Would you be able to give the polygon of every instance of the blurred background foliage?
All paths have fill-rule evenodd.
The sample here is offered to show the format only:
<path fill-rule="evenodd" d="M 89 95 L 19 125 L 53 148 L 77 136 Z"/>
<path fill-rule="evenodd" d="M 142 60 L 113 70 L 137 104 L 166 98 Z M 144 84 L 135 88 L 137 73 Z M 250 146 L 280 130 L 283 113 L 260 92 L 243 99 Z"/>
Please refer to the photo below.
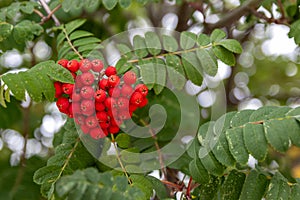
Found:
<path fill-rule="evenodd" d="M 200 87 L 187 82 L 186 89 L 191 95 L 198 95 L 203 122 L 210 120 L 210 108 L 214 100 L 207 91 L 213 92 L 222 80 L 226 89 L 227 99 L 227 111 L 251 108 L 255 109 L 265 105 L 287 105 L 293 107 L 300 106 L 300 76 L 299 69 L 300 65 L 299 48 L 292 39 L 288 38 L 289 26 L 299 18 L 299 1 L 293 0 L 265 0 L 261 1 L 227 0 L 150 0 L 144 5 L 135 1 L 126 9 L 118 5 L 113 10 L 107 10 L 101 0 L 84 2 L 86 1 L 75 0 L 69 5 L 68 13 L 63 0 L 47 0 L 48 5 L 52 10 L 63 2 L 63 8 L 56 11 L 55 15 L 62 24 L 77 18 L 84 18 L 88 20 L 81 28 L 90 32 L 102 40 L 132 28 L 159 27 L 168 28 L 179 32 L 187 30 L 196 33 L 202 32 L 209 34 L 215 28 L 221 28 L 227 32 L 230 38 L 238 39 L 242 44 L 244 51 L 238 58 L 236 66 L 230 67 L 221 63 L 217 78 L 206 77 L 204 84 Z M 32 182 L 32 176 L 34 171 L 45 164 L 48 157 L 53 153 L 52 142 L 54 134 L 58 132 L 65 121 L 65 116 L 61 116 L 53 103 L 36 104 L 28 99 L 27 101 L 19 102 L 13 99 L 6 109 L 0 106 L 0 199 L 9 199 L 17 193 L 16 199 L 41 199 L 38 186 Z M 51 19 L 41 25 L 42 31 L 29 42 L 17 43 L 10 37 L 0 43 L 0 74 L 32 68 L 38 62 L 50 59 L 57 60 L 56 38 L 52 28 L 54 23 Z M 300 150 L 296 148 L 290 148 L 286 158 L 274 152 L 273 159 L 282 164 L 284 170 L 292 169 L 292 175 L 300 178 Z M 37 13 L 26 14 L 15 11 L 13 18 L 6 18 L 6 22 L 16 26 L 21 20 L 27 19 L 39 23 L 41 19 Z M 242 10 L 240 15 L 227 19 L 228 14 L 233 13 L 249 2 L 253 2 L 248 9 Z M 23 1 L 0 0 L 1 13 L 5 12 L 6 7 L 14 3 Z M 38 1 L 31 1 L 36 4 L 35 9 L 46 16 L 47 14 L 40 5 Z M 25 194 L 25 190 L 32 191 Z M 65 4 L 71 1 L 65 0 Z M 0 14 L 0 25 L 2 20 Z M 26 147 L 24 156 L 24 145 Z M 221 23 L 226 19 L 225 23 Z"/>

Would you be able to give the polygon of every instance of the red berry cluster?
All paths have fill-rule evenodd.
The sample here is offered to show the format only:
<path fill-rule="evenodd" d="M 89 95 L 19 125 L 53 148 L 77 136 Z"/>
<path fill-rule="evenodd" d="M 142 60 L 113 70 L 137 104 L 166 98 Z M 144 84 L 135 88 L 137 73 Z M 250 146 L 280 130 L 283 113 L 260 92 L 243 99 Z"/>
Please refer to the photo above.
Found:
<path fill-rule="evenodd" d="M 83 133 L 88 134 L 95 139 L 102 138 L 110 134 L 115 134 L 119 132 L 120 125 L 126 120 L 131 118 L 134 111 L 138 108 L 144 107 L 148 102 L 146 97 L 148 93 L 148 89 L 146 85 L 136 83 L 137 79 L 136 74 L 131 71 L 126 72 L 122 78 L 119 77 L 115 67 L 109 66 L 105 69 L 102 61 L 97 59 L 91 61 L 87 59 L 84 59 L 79 62 L 76 60 L 69 60 L 63 59 L 58 61 L 59 64 L 69 70 L 73 76 L 76 84 L 74 84 L 55 82 L 54 85 L 56 91 L 55 96 L 57 100 L 56 104 L 60 112 L 67 114 L 71 118 L 75 117 L 75 122 L 80 126 Z"/>

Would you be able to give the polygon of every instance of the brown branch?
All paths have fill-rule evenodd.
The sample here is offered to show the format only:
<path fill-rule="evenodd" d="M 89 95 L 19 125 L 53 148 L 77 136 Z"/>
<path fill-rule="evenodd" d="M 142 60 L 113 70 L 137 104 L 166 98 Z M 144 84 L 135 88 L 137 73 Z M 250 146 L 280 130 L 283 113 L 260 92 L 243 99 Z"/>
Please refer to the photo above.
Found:
<path fill-rule="evenodd" d="M 56 11 L 60 9 L 62 5 L 60 4 L 54 8 L 47 16 L 43 16 L 41 22 L 40 23 L 41 25 L 45 23 L 47 21 L 53 16 Z"/>
<path fill-rule="evenodd" d="M 34 8 L 33 12 L 40 16 L 42 19 L 46 17 L 39 11 L 40 10 L 35 9 Z"/>
<path fill-rule="evenodd" d="M 281 14 L 281 19 L 285 19 L 285 14 L 283 5 L 281 0 L 277 0 L 277 3 L 279 7 L 280 11 L 282 15 Z"/>
<path fill-rule="evenodd" d="M 278 19 L 272 18 L 274 17 L 268 18 L 263 12 L 259 12 L 255 9 L 251 8 L 250 10 L 252 14 L 258 18 L 263 20 L 267 22 L 268 23 L 282 24 L 285 25 L 289 26 L 288 21 L 286 18 L 282 18 Z"/>
<path fill-rule="evenodd" d="M 54 21 L 56 26 L 60 26 L 60 22 L 59 21 L 53 13 L 55 12 L 55 10 L 52 14 L 52 12 L 48 5 L 45 1 L 46 0 L 39 0 L 39 1 L 44 9 L 47 13 L 48 14 L 47 18 L 48 16 L 52 17 L 53 21 Z M 61 7 L 57 8 L 58 9 Z"/>
<path fill-rule="evenodd" d="M 232 24 L 241 18 L 241 17 L 250 12 L 250 8 L 254 7 L 257 8 L 262 1 L 263 0 L 249 0 L 240 6 L 234 9 L 226 15 L 222 17 L 219 21 L 213 24 L 206 24 L 205 31 L 205 33 L 209 33 L 213 30 L 217 28 L 227 27 L 228 26 Z"/>

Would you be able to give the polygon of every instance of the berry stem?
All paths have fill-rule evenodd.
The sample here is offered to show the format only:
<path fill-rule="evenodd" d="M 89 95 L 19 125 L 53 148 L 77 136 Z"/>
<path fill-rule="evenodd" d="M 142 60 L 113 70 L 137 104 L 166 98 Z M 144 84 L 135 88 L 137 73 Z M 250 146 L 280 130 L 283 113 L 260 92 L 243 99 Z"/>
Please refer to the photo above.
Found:
<path fill-rule="evenodd" d="M 63 29 L 62 27 L 63 33 L 64 33 L 68 43 L 74 52 L 79 56 L 80 60 L 83 60 L 83 56 L 79 53 L 72 43 L 66 30 L 64 26 Z"/>
<path fill-rule="evenodd" d="M 163 178 L 167 178 L 166 168 L 165 167 L 162 152 L 161 154 L 161 150 L 157 141 L 157 138 L 154 132 L 153 133 L 153 129 L 150 127 L 149 126 L 149 124 L 148 124 L 142 119 L 140 119 L 140 121 L 144 126 L 148 126 L 149 128 L 149 132 L 154 141 L 155 147 L 157 151 L 159 158 L 160 165 L 163 176 Z"/>
<path fill-rule="evenodd" d="M 117 145 L 116 144 L 115 139 L 113 134 L 109 134 L 111 135 L 111 140 L 114 146 L 116 152 L 116 156 L 119 163 L 123 171 L 123 172 L 125 175 L 130 185 L 132 185 L 132 181 L 129 176 L 120 158 L 120 154 L 119 154 Z"/>

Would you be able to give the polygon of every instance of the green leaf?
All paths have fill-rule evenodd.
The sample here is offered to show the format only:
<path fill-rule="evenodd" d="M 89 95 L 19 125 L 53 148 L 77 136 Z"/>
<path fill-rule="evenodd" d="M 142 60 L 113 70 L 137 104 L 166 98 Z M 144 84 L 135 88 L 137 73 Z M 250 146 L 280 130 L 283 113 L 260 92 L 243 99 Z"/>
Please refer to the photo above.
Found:
<path fill-rule="evenodd" d="M 131 0 L 119 0 L 119 3 L 122 8 L 126 8 L 130 6 L 131 4 Z"/>
<path fill-rule="evenodd" d="M 109 10 L 113 9 L 117 4 L 118 2 L 118 0 L 103 0 L 102 2 L 105 8 Z"/>
<path fill-rule="evenodd" d="M 225 167 L 218 162 L 218 161 L 210 151 L 206 156 L 202 157 L 200 155 L 200 159 L 205 169 L 211 174 L 216 176 L 220 176 L 223 175 L 224 171 L 225 171 Z M 202 150 L 204 149 L 200 149 L 200 151 Z"/>
<path fill-rule="evenodd" d="M 144 176 L 140 175 L 134 175 L 136 174 L 130 176 L 130 178 L 131 178 L 133 182 L 133 186 L 134 186 L 140 189 L 144 193 L 146 198 L 149 200 L 153 193 L 153 186 L 151 182 Z"/>
<path fill-rule="evenodd" d="M 206 46 L 210 44 L 210 40 L 209 36 L 205 35 L 207 34 L 202 34 L 202 33 L 198 35 L 197 42 L 199 46 Z"/>
<path fill-rule="evenodd" d="M 215 198 L 214 198 L 218 193 L 219 188 L 220 184 L 220 179 L 216 177 L 213 177 L 210 181 L 209 183 L 205 184 L 201 184 L 199 187 L 199 191 L 197 195 L 201 194 L 199 200 L 206 200 L 217 199 Z"/>
<path fill-rule="evenodd" d="M 123 149 L 128 148 L 129 148 L 130 144 L 131 144 L 130 141 L 130 137 L 129 135 L 124 133 L 120 133 L 116 138 L 116 141 L 118 145 L 120 148 L 125 148 Z"/>
<path fill-rule="evenodd" d="M 267 154 L 267 142 L 264 133 L 263 125 L 261 124 L 246 124 L 243 130 L 243 133 L 245 145 L 249 153 L 255 158 L 260 161 L 264 160 Z"/>
<path fill-rule="evenodd" d="M 25 2 L 25 3 L 20 5 L 20 10 L 24 13 L 29 14 L 33 13 L 34 9 L 34 3 L 32 2 Z"/>
<path fill-rule="evenodd" d="M 203 80 L 202 74 L 202 70 L 201 65 L 198 60 L 195 53 L 191 52 L 187 52 L 189 53 L 183 53 L 182 56 L 182 61 L 187 78 L 191 80 L 194 84 L 199 85 L 201 85 Z"/>
<path fill-rule="evenodd" d="M 85 45 L 98 43 L 99 46 L 99 44 L 101 41 L 101 40 L 95 37 L 86 37 L 88 38 L 77 39 L 77 40 L 73 42 L 73 44 L 75 47 L 79 47 Z"/>
<path fill-rule="evenodd" d="M 233 39 L 225 39 L 227 40 L 223 40 L 218 43 L 218 44 L 222 46 L 228 50 L 234 53 L 238 53 L 238 54 L 242 53 L 242 47 L 239 42 Z"/>
<path fill-rule="evenodd" d="M 189 164 L 189 171 L 193 179 L 194 180 L 199 183 L 204 184 L 209 182 L 210 178 L 210 177 L 207 170 L 206 170 L 201 161 L 199 158 L 195 157 Z"/>
<path fill-rule="evenodd" d="M 162 48 L 160 40 L 157 34 L 153 32 L 149 32 L 145 33 L 145 42 L 148 50 L 150 54 L 154 55 L 154 56 L 158 55 L 161 51 L 161 47 Z"/>
<path fill-rule="evenodd" d="M 74 81 L 73 77 L 69 71 L 61 66 L 57 64 L 56 64 L 52 61 L 46 61 L 37 65 L 35 67 L 42 66 L 44 67 L 40 70 L 45 69 L 47 70 L 47 75 L 49 76 L 56 81 L 59 81 L 65 83 L 74 83 Z"/>
<path fill-rule="evenodd" d="M 103 46 L 99 44 L 95 43 L 91 44 L 88 44 L 81 46 L 78 48 L 78 52 L 82 52 L 89 51 L 89 52 L 96 51 L 98 49 L 103 49 Z"/>
<path fill-rule="evenodd" d="M 9 73 L 2 76 L 2 79 L 4 82 L 8 87 L 14 95 L 18 100 L 25 100 L 25 90 L 24 83 L 23 85 L 21 78 L 20 80 L 19 74 L 13 74 Z"/>
<path fill-rule="evenodd" d="M 191 32 L 190 32 L 185 31 L 180 34 L 180 46 L 185 50 L 190 49 L 195 46 L 197 38 L 197 35 Z"/>
<path fill-rule="evenodd" d="M 226 33 L 223 31 L 219 29 L 214 29 L 214 30 L 211 35 L 210 38 L 210 40 L 212 43 L 217 42 L 225 38 L 226 37 Z"/>
<path fill-rule="evenodd" d="M 299 131 L 299 127 L 298 125 L 293 122 L 295 122 L 294 120 L 286 119 L 278 119 L 280 120 L 275 119 L 273 120 L 267 120 L 264 124 L 264 129 L 267 141 L 271 144 L 273 148 L 282 153 L 287 151 L 289 147 L 289 134 L 285 134 L 286 130 L 290 130 L 291 129 Z M 296 126 L 296 129 L 292 127 L 294 126 L 292 125 Z"/>
<path fill-rule="evenodd" d="M 267 116 L 277 108 L 273 106 L 265 106 L 260 108 L 259 109 L 254 111 L 251 115 L 249 119 L 250 122 L 258 122 L 263 121 L 269 118 Z"/>
<path fill-rule="evenodd" d="M 217 74 L 218 68 L 218 67 L 215 60 L 214 59 L 207 50 L 203 49 L 197 49 L 196 54 L 197 52 L 197 56 L 200 62 L 204 72 L 209 75 L 211 76 L 215 76 Z"/>
<path fill-rule="evenodd" d="M 0 90 L 0 105 L 2 105 L 5 109 L 7 107 L 5 101 L 3 94 L 4 93 L 4 89 L 5 85 L 3 85 L 5 84 L 1 85 Z"/>
<path fill-rule="evenodd" d="M 127 59 L 123 58 L 122 58 L 117 62 L 116 66 L 115 66 L 118 73 L 118 74 L 122 75 L 123 74 L 127 71 L 133 67 L 130 63 L 127 62 Z"/>
<path fill-rule="evenodd" d="M 288 34 L 288 35 L 290 38 L 294 37 L 294 40 L 296 44 L 300 44 L 300 33 L 299 35 L 300 29 L 300 21 L 299 19 L 297 20 L 291 24 L 290 31 Z"/>
<path fill-rule="evenodd" d="M 70 34 L 69 38 L 71 39 L 69 40 L 73 40 L 86 37 L 93 36 L 93 34 L 87 31 L 81 30 L 78 30 L 74 31 L 74 32 Z"/>
<path fill-rule="evenodd" d="M 160 59 L 154 59 L 155 63 L 154 65 L 155 67 L 155 84 L 153 88 L 156 95 L 160 94 L 163 90 L 165 88 L 166 82 L 166 78 L 167 74 L 166 69 L 164 62 Z"/>
<path fill-rule="evenodd" d="M 165 185 L 158 179 L 154 177 L 150 176 L 146 176 L 145 178 L 149 180 L 151 182 L 152 186 L 152 187 L 155 191 L 156 196 L 160 199 L 163 199 L 168 197 L 167 191 Z"/>
<path fill-rule="evenodd" d="M 281 175 L 277 172 L 272 178 L 266 193 L 266 199 L 271 200 L 279 200 L 277 199 L 284 200 L 288 200 L 290 195 L 290 188 L 288 184 L 286 179 Z"/>
<path fill-rule="evenodd" d="M 64 0 L 62 3 L 62 8 L 65 12 L 69 12 L 70 11 L 72 7 L 71 8 L 72 2 L 72 0 Z"/>
<path fill-rule="evenodd" d="M 147 47 L 145 41 L 145 39 L 139 35 L 135 35 L 137 36 L 134 36 L 133 41 L 133 45 L 135 52 L 136 56 L 138 56 L 140 58 L 146 57 L 148 54 Z"/>
<path fill-rule="evenodd" d="M 36 77 L 36 74 L 28 72 L 21 72 L 18 74 L 24 85 L 29 95 L 32 99 L 33 101 L 37 102 L 41 102 L 42 100 L 42 93 L 43 89 L 38 80 Z"/>
<path fill-rule="evenodd" d="M 60 167 L 55 165 L 51 165 L 53 166 L 46 166 L 39 169 L 34 173 L 33 179 L 35 183 L 40 184 L 44 183 L 45 182 L 54 182 L 56 178 L 59 175 L 60 171 Z"/>
<path fill-rule="evenodd" d="M 230 66 L 234 66 L 236 61 L 235 62 L 235 57 L 233 53 L 221 46 L 213 46 L 212 49 L 216 57 L 220 59 L 221 61 Z"/>
<path fill-rule="evenodd" d="M 140 71 L 140 73 L 144 83 L 146 84 L 149 90 L 151 90 L 153 88 L 155 81 L 156 74 L 155 73 L 155 68 L 151 62 L 147 61 L 140 61 L 139 64 L 141 66 Z"/>
<path fill-rule="evenodd" d="M 231 127 L 237 127 L 242 126 L 249 122 L 250 121 L 250 117 L 254 110 L 242 110 L 238 112 L 232 117 L 232 118 L 230 123 Z"/>
<path fill-rule="evenodd" d="M 7 7 L 6 14 L 7 18 L 12 19 L 15 17 L 16 17 L 17 13 L 18 13 L 20 8 L 20 3 L 18 2 L 14 2 L 16 3 L 13 3 L 9 6 Z"/>
<path fill-rule="evenodd" d="M 300 187 L 299 183 L 294 185 L 291 187 L 291 193 L 289 199 L 289 200 L 293 200 L 298 199 L 300 198 Z"/>
<path fill-rule="evenodd" d="M 78 19 L 74 20 L 66 24 L 65 27 L 67 34 L 70 34 L 75 30 L 81 26 L 86 22 L 86 19 Z M 72 4 L 71 2 L 68 6 L 70 7 L 71 3 Z"/>
<path fill-rule="evenodd" d="M 226 132 L 226 136 L 228 143 L 230 152 L 234 158 L 239 164 L 246 165 L 248 161 L 249 155 L 246 148 L 244 143 L 243 130 L 242 128 L 235 128 L 233 129 L 228 129 Z"/>
<path fill-rule="evenodd" d="M 0 22 L 0 42 L 1 42 L 7 38 L 8 37 L 9 37 L 13 29 L 13 25 L 10 24 L 5 22 Z"/>
<path fill-rule="evenodd" d="M 268 183 L 267 177 L 253 169 L 247 177 L 245 182 L 239 199 L 244 200 L 255 200 L 262 199 L 262 198 L 264 195 L 265 189 Z"/>
<path fill-rule="evenodd" d="M 117 47 L 120 52 L 122 57 L 124 57 L 127 61 L 127 59 L 131 59 L 133 55 L 132 54 L 132 49 L 127 46 L 128 45 L 122 44 L 117 44 Z"/>
<path fill-rule="evenodd" d="M 186 82 L 185 76 L 181 62 L 179 57 L 174 55 L 167 55 L 166 57 L 166 61 L 168 77 L 173 86 L 177 89 L 180 90 L 183 88 Z"/>
<path fill-rule="evenodd" d="M 178 44 L 175 38 L 171 36 L 167 35 L 163 35 L 163 38 L 162 36 L 164 50 L 168 51 L 169 52 L 174 52 L 178 50 Z"/>
<path fill-rule="evenodd" d="M 239 172 L 236 170 L 232 170 L 227 177 L 220 189 L 221 197 L 221 199 L 232 200 L 238 200 L 243 187 L 243 186 L 246 176 L 244 173 Z"/>

